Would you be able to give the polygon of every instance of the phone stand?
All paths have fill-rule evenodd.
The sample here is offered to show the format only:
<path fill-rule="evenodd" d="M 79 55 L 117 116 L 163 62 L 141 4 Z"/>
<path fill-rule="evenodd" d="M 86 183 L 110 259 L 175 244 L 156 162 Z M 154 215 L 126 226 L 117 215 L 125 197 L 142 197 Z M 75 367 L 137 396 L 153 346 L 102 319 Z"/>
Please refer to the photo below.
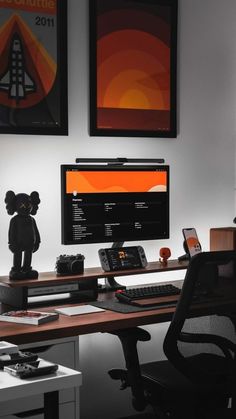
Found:
<path fill-rule="evenodd" d="M 184 239 L 183 246 L 185 252 L 187 252 L 183 255 L 179 257 L 178 258 L 179 263 L 181 261 L 185 261 L 190 259 L 190 256 L 188 252 L 186 241 Z"/>

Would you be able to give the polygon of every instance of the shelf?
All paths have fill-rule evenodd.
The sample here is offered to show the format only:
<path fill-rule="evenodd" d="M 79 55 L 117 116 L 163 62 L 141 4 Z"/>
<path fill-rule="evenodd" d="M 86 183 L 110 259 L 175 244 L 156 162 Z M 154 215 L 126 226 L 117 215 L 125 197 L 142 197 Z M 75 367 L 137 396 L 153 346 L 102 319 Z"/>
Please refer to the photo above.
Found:
<path fill-rule="evenodd" d="M 158 261 L 154 262 L 150 262 L 145 268 L 132 269 L 108 272 L 104 272 L 100 267 L 85 268 L 84 273 L 77 275 L 57 276 L 55 272 L 46 272 L 40 273 L 38 279 L 12 280 L 7 276 L 0 276 L 0 283 L 5 286 L 14 288 L 21 287 L 26 287 L 43 286 L 51 284 L 55 285 L 64 282 L 70 282 L 83 280 L 88 279 L 94 279 L 125 276 L 132 275 L 141 274 L 145 274 L 157 272 L 162 272 L 176 270 L 181 270 L 186 269 L 188 265 L 188 261 L 184 261 L 180 262 L 177 260 L 171 260 L 165 265 Z"/>

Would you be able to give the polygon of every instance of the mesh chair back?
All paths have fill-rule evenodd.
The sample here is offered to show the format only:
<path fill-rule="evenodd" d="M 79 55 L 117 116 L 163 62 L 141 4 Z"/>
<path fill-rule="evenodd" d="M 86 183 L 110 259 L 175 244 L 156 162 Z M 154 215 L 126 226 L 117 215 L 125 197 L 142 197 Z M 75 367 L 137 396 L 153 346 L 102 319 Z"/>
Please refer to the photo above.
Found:
<path fill-rule="evenodd" d="M 201 382 L 203 386 L 221 384 L 225 386 L 225 382 L 235 367 L 234 359 L 236 350 L 235 322 L 236 304 L 236 251 L 218 251 L 216 252 L 204 252 L 196 255 L 190 260 L 179 301 L 174 315 L 167 332 L 164 342 L 164 352 L 171 363 L 187 377 L 196 382 Z"/>

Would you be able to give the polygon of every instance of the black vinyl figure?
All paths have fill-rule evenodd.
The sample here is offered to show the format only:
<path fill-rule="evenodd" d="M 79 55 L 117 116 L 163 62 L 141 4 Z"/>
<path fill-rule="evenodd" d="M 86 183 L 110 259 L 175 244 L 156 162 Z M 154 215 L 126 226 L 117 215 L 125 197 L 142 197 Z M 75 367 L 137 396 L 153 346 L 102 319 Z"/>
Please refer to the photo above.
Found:
<path fill-rule="evenodd" d="M 38 278 L 38 272 L 31 268 L 32 254 L 38 250 L 40 243 L 40 235 L 35 220 L 31 215 L 36 215 L 40 201 L 38 192 L 34 191 L 29 195 L 22 193 L 16 194 L 12 191 L 8 191 L 5 198 L 6 208 L 9 215 L 13 215 L 16 211 L 17 214 L 11 219 L 9 227 L 9 248 L 13 254 L 13 265 L 9 274 L 11 279 L 34 279 Z M 23 266 L 22 263 L 22 254 L 24 253 Z"/>

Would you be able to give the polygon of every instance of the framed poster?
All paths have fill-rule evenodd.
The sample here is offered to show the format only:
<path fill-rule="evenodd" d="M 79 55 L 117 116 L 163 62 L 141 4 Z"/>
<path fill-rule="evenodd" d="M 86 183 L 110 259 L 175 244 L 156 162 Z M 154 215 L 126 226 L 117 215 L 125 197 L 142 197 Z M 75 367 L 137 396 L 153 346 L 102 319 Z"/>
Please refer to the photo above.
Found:
<path fill-rule="evenodd" d="M 101 136 L 131 136 L 154 137 L 176 137 L 176 60 L 177 38 L 177 0 L 90 0 L 90 135 Z"/>
<path fill-rule="evenodd" d="M 67 0 L 0 0 L 0 133 L 59 135 L 68 135 L 67 81 Z"/>

